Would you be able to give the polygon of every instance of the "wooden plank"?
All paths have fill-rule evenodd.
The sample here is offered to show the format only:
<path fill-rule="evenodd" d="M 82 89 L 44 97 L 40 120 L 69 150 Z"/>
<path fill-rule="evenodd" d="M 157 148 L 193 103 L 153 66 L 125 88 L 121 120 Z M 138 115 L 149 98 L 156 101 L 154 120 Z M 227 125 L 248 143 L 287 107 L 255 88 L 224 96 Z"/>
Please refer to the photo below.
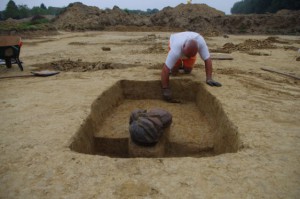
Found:
<path fill-rule="evenodd" d="M 227 54 L 219 53 L 211 53 L 211 59 L 214 60 L 233 60 L 233 57 Z"/>
<path fill-rule="evenodd" d="M 297 76 L 285 73 L 284 72 L 276 71 L 275 70 L 262 67 L 261 70 L 262 70 L 275 73 L 290 77 L 295 79 L 300 80 L 300 77 L 297 77 Z"/>

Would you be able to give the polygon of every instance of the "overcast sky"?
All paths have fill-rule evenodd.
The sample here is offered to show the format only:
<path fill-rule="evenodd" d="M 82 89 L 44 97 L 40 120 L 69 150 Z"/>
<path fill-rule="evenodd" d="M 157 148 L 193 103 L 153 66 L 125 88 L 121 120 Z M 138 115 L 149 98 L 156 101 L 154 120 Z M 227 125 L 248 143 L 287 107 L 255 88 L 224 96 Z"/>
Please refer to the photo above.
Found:
<path fill-rule="evenodd" d="M 186 0 L 80 0 L 40 0 L 13 0 L 18 5 L 27 5 L 30 9 L 34 6 L 40 6 L 43 2 L 47 8 L 48 6 L 59 7 L 63 7 L 68 5 L 74 2 L 81 2 L 86 5 L 91 6 L 96 6 L 100 8 L 100 9 L 111 8 L 116 5 L 122 9 L 129 8 L 127 9 L 132 9 L 147 10 L 148 8 L 152 9 L 156 8 L 160 10 L 165 7 L 169 6 L 174 7 L 182 3 L 186 3 Z M 239 0 L 192 0 L 192 3 L 204 3 L 208 5 L 224 12 L 227 14 L 230 14 L 230 10 L 235 2 L 241 1 Z M 0 0 L 0 9 L 1 11 L 5 9 L 7 4 L 9 0 Z"/>

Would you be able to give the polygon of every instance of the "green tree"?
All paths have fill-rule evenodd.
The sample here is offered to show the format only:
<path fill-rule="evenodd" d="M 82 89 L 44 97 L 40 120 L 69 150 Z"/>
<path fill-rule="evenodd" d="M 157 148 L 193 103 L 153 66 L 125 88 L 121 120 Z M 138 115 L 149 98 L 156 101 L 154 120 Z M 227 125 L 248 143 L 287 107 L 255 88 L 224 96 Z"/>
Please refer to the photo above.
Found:
<path fill-rule="evenodd" d="M 243 1 L 236 2 L 231 9 L 231 13 L 236 14 L 248 14 L 253 13 L 260 14 L 268 12 L 274 13 L 281 9 L 298 10 L 300 9 L 300 1 L 298 0 L 241 0 Z"/>
<path fill-rule="evenodd" d="M 47 14 L 47 10 L 40 8 L 42 7 L 36 6 L 31 9 L 31 14 L 32 16 L 39 15 L 46 15 Z"/>
<path fill-rule="evenodd" d="M 30 9 L 26 6 L 28 5 L 20 5 L 18 6 L 19 12 L 19 17 L 21 18 L 25 18 L 30 17 Z"/>
<path fill-rule="evenodd" d="M 263 1 L 259 0 L 255 2 L 254 11 L 254 13 L 260 14 L 265 13 L 270 6 L 273 0 L 265 0 Z"/>
<path fill-rule="evenodd" d="M 130 10 L 126 8 L 123 10 L 123 11 L 128 14 L 130 13 Z"/>
<path fill-rule="evenodd" d="M 299 10 L 300 8 L 300 1 L 298 0 L 273 0 L 269 8 L 268 9 L 269 12 L 275 12 L 282 9 L 297 10 Z"/>
<path fill-rule="evenodd" d="M 43 2 L 40 6 L 41 9 L 47 10 L 47 8 L 44 4 Z"/>
<path fill-rule="evenodd" d="M 159 12 L 159 10 L 155 8 L 156 9 L 147 9 L 146 13 L 147 11 L 147 14 L 154 14 L 158 12 Z"/>
<path fill-rule="evenodd" d="M 59 15 L 65 8 L 51 7 L 50 5 L 48 8 L 48 14 L 53 15 Z"/>
<path fill-rule="evenodd" d="M 4 11 L 0 11 L 0 20 L 4 20 Z"/>
<path fill-rule="evenodd" d="M 10 0 L 7 4 L 6 9 L 4 11 L 4 18 L 7 19 L 9 18 L 18 19 L 20 18 L 19 13 L 18 7 L 17 6 L 13 0 Z"/>

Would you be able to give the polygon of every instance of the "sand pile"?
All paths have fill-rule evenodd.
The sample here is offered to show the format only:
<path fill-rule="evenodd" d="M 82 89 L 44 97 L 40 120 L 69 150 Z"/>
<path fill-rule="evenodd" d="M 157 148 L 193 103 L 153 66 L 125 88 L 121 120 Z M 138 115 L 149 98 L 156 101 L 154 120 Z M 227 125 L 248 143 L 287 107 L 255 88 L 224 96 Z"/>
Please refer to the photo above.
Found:
<path fill-rule="evenodd" d="M 221 30 L 226 33 L 233 34 L 292 34 L 300 34 L 300 11 L 289 11 L 285 10 L 274 14 L 263 14 L 235 15 L 225 16 L 221 18 L 212 18 L 212 23 L 217 30 Z"/>
<path fill-rule="evenodd" d="M 203 4 L 181 4 L 174 8 L 168 7 L 165 8 L 161 11 L 151 16 L 147 16 L 135 14 L 128 14 L 116 6 L 111 11 L 110 9 L 102 10 L 96 7 L 87 6 L 81 3 L 75 3 L 69 5 L 66 10 L 66 11 L 56 18 L 54 23 L 58 29 L 77 30 L 94 30 L 113 29 L 110 27 L 125 26 L 136 26 L 136 30 L 143 26 L 152 27 L 158 27 L 156 26 L 177 30 L 177 29 L 186 30 L 186 29 L 204 32 L 212 32 L 214 28 L 210 23 L 210 17 L 220 17 L 226 15 L 222 12 Z"/>
<path fill-rule="evenodd" d="M 98 30 L 102 30 L 104 29 L 104 25 L 100 23 L 101 22 L 97 19 L 100 17 L 98 17 L 101 13 L 100 9 L 96 7 L 87 6 L 81 3 L 73 3 L 75 4 L 70 4 L 64 12 L 55 19 L 55 26 L 59 28 L 60 29 L 81 30 L 90 29 Z"/>
<path fill-rule="evenodd" d="M 247 39 L 242 43 L 235 45 L 231 43 L 228 43 L 223 46 L 226 48 L 232 50 L 244 51 L 248 51 L 256 49 L 275 49 L 276 47 L 276 46 L 272 44 L 272 42 L 266 39 L 267 40 L 259 40 Z"/>
<path fill-rule="evenodd" d="M 191 30 L 198 31 L 204 33 L 215 31 L 213 27 L 210 23 L 210 18 L 215 17 L 221 17 L 226 15 L 222 12 L 210 7 L 205 4 L 181 4 L 174 8 L 168 7 L 150 17 L 152 24 L 162 26 L 168 26 L 174 28 L 181 28 L 185 30 Z"/>
<path fill-rule="evenodd" d="M 75 30 L 102 30 L 108 26 L 125 25 L 132 26 L 130 25 L 140 26 L 147 25 L 149 20 L 145 17 L 137 15 L 131 14 L 126 13 L 116 6 L 112 9 L 102 10 L 96 7 L 87 6 L 81 3 L 75 3 L 69 5 L 64 13 L 63 13 L 56 18 L 54 23 L 56 27 L 60 29 Z"/>
<path fill-rule="evenodd" d="M 205 4 L 181 4 L 174 8 L 168 7 L 167 7 L 150 17 L 153 24 L 162 25 L 166 23 L 167 22 L 176 23 L 176 22 L 180 24 L 184 23 L 186 21 L 181 21 L 184 19 L 192 21 L 194 19 L 199 18 L 197 17 L 202 17 L 206 18 L 220 16 L 225 16 L 225 13 L 210 7 Z"/>
<path fill-rule="evenodd" d="M 262 40 L 256 39 L 248 39 L 241 43 L 236 44 L 229 42 L 230 43 L 225 43 L 222 47 L 214 49 L 210 49 L 210 52 L 219 53 L 231 53 L 237 51 L 251 55 L 264 56 L 269 56 L 272 54 L 259 50 L 268 49 L 280 49 L 280 48 L 286 51 L 288 50 L 291 51 L 295 51 L 291 53 L 294 53 L 299 50 L 299 48 L 293 45 L 298 44 L 299 44 L 300 40 L 292 40 L 284 39 L 277 37 L 272 36 L 271 37 L 267 37 L 267 38 Z"/>
<path fill-rule="evenodd" d="M 136 67 L 138 65 L 130 64 L 116 63 L 108 62 L 104 62 L 100 61 L 96 62 L 86 62 L 79 60 L 73 61 L 75 60 L 58 60 L 60 61 L 54 61 L 49 63 L 37 64 L 32 67 L 37 68 L 37 70 L 50 70 L 63 71 L 68 72 L 66 71 L 79 72 L 94 71 L 110 69 L 123 69 L 132 67 Z"/>
<path fill-rule="evenodd" d="M 270 37 L 266 39 L 265 40 L 249 39 L 246 40 L 242 43 L 237 44 L 229 43 L 225 43 L 222 48 L 215 49 L 211 49 L 211 53 L 212 52 L 231 53 L 235 51 L 248 52 L 250 52 L 256 49 L 274 49 L 278 47 L 272 43 L 276 43 L 273 41 L 277 41 L 278 40 L 274 40 L 274 37 Z"/>
<path fill-rule="evenodd" d="M 108 9 L 102 10 L 97 7 L 93 7 L 87 6 L 81 3 L 73 3 L 68 6 L 65 12 L 56 18 L 54 22 L 55 26 L 59 29 L 72 30 L 102 30 L 139 31 L 155 29 L 173 31 L 184 31 L 188 30 L 198 32 L 207 36 L 214 36 L 226 33 L 231 34 L 300 34 L 300 11 L 294 11 L 282 10 L 275 14 L 245 15 L 226 15 L 220 11 L 210 7 L 205 4 L 181 4 L 174 8 L 170 7 L 166 7 L 159 12 L 150 16 L 135 14 L 130 14 L 122 10 L 116 6 L 112 9 Z"/>

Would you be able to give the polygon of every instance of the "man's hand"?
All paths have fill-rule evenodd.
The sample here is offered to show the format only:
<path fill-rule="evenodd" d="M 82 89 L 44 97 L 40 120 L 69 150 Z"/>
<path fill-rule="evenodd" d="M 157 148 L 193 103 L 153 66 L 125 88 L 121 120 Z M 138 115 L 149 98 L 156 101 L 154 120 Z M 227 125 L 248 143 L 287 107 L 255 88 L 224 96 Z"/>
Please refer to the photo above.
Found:
<path fill-rule="evenodd" d="M 171 101 L 172 99 L 172 93 L 170 88 L 162 88 L 162 94 L 165 101 Z"/>
<path fill-rule="evenodd" d="M 221 87 L 222 85 L 222 84 L 218 82 L 211 79 L 207 80 L 206 79 L 206 83 L 211 86 Z"/>
<path fill-rule="evenodd" d="M 163 88 L 162 91 L 163 96 L 164 100 L 170 103 L 183 103 L 179 100 L 175 99 L 172 98 L 172 93 L 170 88 Z"/>

